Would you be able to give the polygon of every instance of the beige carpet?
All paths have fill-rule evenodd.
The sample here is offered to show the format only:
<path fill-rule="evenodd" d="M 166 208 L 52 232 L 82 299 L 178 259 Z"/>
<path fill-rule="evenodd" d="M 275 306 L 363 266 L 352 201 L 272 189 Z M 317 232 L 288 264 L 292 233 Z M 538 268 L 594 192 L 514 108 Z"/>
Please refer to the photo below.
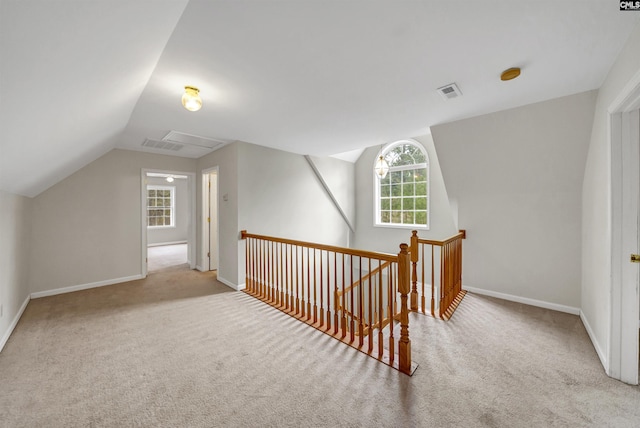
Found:
<path fill-rule="evenodd" d="M 578 317 L 468 294 L 449 323 L 416 314 L 411 321 L 413 360 L 420 364 L 413 377 L 408 377 L 250 297 L 218 283 L 212 273 L 201 273 L 181 267 L 154 274 L 143 280 L 31 301 L 0 357 L 0 426 L 7 427 L 388 427 L 553 427 L 640 427 L 640 390 L 606 377 Z"/>
<path fill-rule="evenodd" d="M 174 245 L 151 246 L 147 248 L 147 267 L 149 273 L 168 268 L 172 268 L 179 265 L 188 263 L 188 248 L 187 244 L 172 244 Z"/>

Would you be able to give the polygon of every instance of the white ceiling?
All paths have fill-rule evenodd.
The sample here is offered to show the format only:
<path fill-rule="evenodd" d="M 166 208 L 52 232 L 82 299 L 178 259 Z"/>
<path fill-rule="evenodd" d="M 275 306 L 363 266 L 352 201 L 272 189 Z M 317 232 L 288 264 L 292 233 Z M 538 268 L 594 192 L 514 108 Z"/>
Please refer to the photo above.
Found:
<path fill-rule="evenodd" d="M 145 139 L 160 140 L 171 130 L 227 142 L 239 140 L 298 153 L 321 156 L 342 153 L 428 133 L 432 125 L 598 88 L 640 17 L 640 13 L 619 12 L 618 3 L 610 0 L 551 1 L 521 0 L 408 1 L 242 0 L 83 0 L 1 0 L 0 11 L 0 189 L 32 197 L 115 147 L 169 154 L 162 150 L 141 147 Z M 196 113 L 184 110 L 179 101 L 185 84 L 200 87 L 204 107 Z M 445 102 L 435 89 L 456 81 L 464 96 Z M 513 66 L 522 67 L 522 77 L 510 82 L 499 81 L 500 71 Z"/>

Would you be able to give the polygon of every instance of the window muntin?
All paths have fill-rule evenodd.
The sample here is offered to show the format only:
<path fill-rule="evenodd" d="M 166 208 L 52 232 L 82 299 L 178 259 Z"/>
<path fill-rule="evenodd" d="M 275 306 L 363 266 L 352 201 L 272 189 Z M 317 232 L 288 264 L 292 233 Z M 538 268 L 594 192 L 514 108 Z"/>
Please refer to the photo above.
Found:
<path fill-rule="evenodd" d="M 147 224 L 149 228 L 171 227 L 175 227 L 175 187 L 171 186 L 147 186 Z"/>
<path fill-rule="evenodd" d="M 429 228 L 429 191 L 428 168 L 428 157 L 424 149 L 417 143 L 406 139 L 392 144 L 383 150 L 382 155 L 389 165 L 389 171 L 385 178 L 381 179 L 374 175 L 375 179 L 376 203 L 375 224 L 379 226 Z"/>

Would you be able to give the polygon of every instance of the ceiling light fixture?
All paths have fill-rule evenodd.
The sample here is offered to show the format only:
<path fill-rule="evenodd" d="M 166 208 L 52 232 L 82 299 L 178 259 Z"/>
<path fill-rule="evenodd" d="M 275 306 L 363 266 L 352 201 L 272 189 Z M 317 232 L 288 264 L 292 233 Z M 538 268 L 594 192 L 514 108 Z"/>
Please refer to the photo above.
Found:
<path fill-rule="evenodd" d="M 202 106 L 202 100 L 199 95 L 199 89 L 195 87 L 189 86 L 185 86 L 185 92 L 182 97 L 182 103 L 185 108 L 190 111 L 198 111 Z"/>
<path fill-rule="evenodd" d="M 506 81 L 511 80 L 516 78 L 520 75 L 521 71 L 521 69 L 517 67 L 513 67 L 515 68 L 510 68 L 502 72 L 501 77 L 500 77 L 502 81 Z"/>
<path fill-rule="evenodd" d="M 380 155 L 374 166 L 374 170 L 376 174 L 380 179 L 384 179 L 386 176 L 389 170 L 389 166 L 383 155 Z"/>

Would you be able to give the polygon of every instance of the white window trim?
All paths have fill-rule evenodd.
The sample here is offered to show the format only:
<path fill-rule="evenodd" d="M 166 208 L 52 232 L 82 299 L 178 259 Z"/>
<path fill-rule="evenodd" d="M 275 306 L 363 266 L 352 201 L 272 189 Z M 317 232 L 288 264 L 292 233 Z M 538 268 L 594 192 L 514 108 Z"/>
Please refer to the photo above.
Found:
<path fill-rule="evenodd" d="M 176 228 L 175 215 L 175 198 L 176 186 L 156 185 L 147 185 L 147 188 L 145 201 L 149 200 L 148 199 L 148 190 L 170 190 L 171 194 L 171 225 L 150 226 L 148 218 L 148 205 L 145 207 L 147 212 L 146 218 L 147 220 L 147 229 L 167 229 Z"/>
<path fill-rule="evenodd" d="M 373 226 L 383 228 L 412 230 L 416 229 L 423 230 L 430 230 L 431 197 L 430 184 L 430 161 L 428 153 L 422 144 L 414 140 L 409 139 L 407 140 L 400 140 L 389 144 L 382 148 L 374 160 L 374 166 L 380 155 L 384 156 L 396 147 L 405 144 L 411 144 L 416 146 L 421 150 L 424 155 L 426 160 L 425 164 L 427 171 L 427 206 L 426 217 L 427 215 L 426 225 L 410 224 L 399 224 L 381 223 L 379 215 L 380 211 L 380 179 L 376 174 L 372 167 L 372 174 L 374 182 L 373 188 L 374 200 Z M 394 170 L 399 170 L 416 169 L 414 165 L 423 165 L 421 164 L 415 164 L 406 166 L 394 167 Z M 390 168 L 389 173 L 392 173 Z"/>

